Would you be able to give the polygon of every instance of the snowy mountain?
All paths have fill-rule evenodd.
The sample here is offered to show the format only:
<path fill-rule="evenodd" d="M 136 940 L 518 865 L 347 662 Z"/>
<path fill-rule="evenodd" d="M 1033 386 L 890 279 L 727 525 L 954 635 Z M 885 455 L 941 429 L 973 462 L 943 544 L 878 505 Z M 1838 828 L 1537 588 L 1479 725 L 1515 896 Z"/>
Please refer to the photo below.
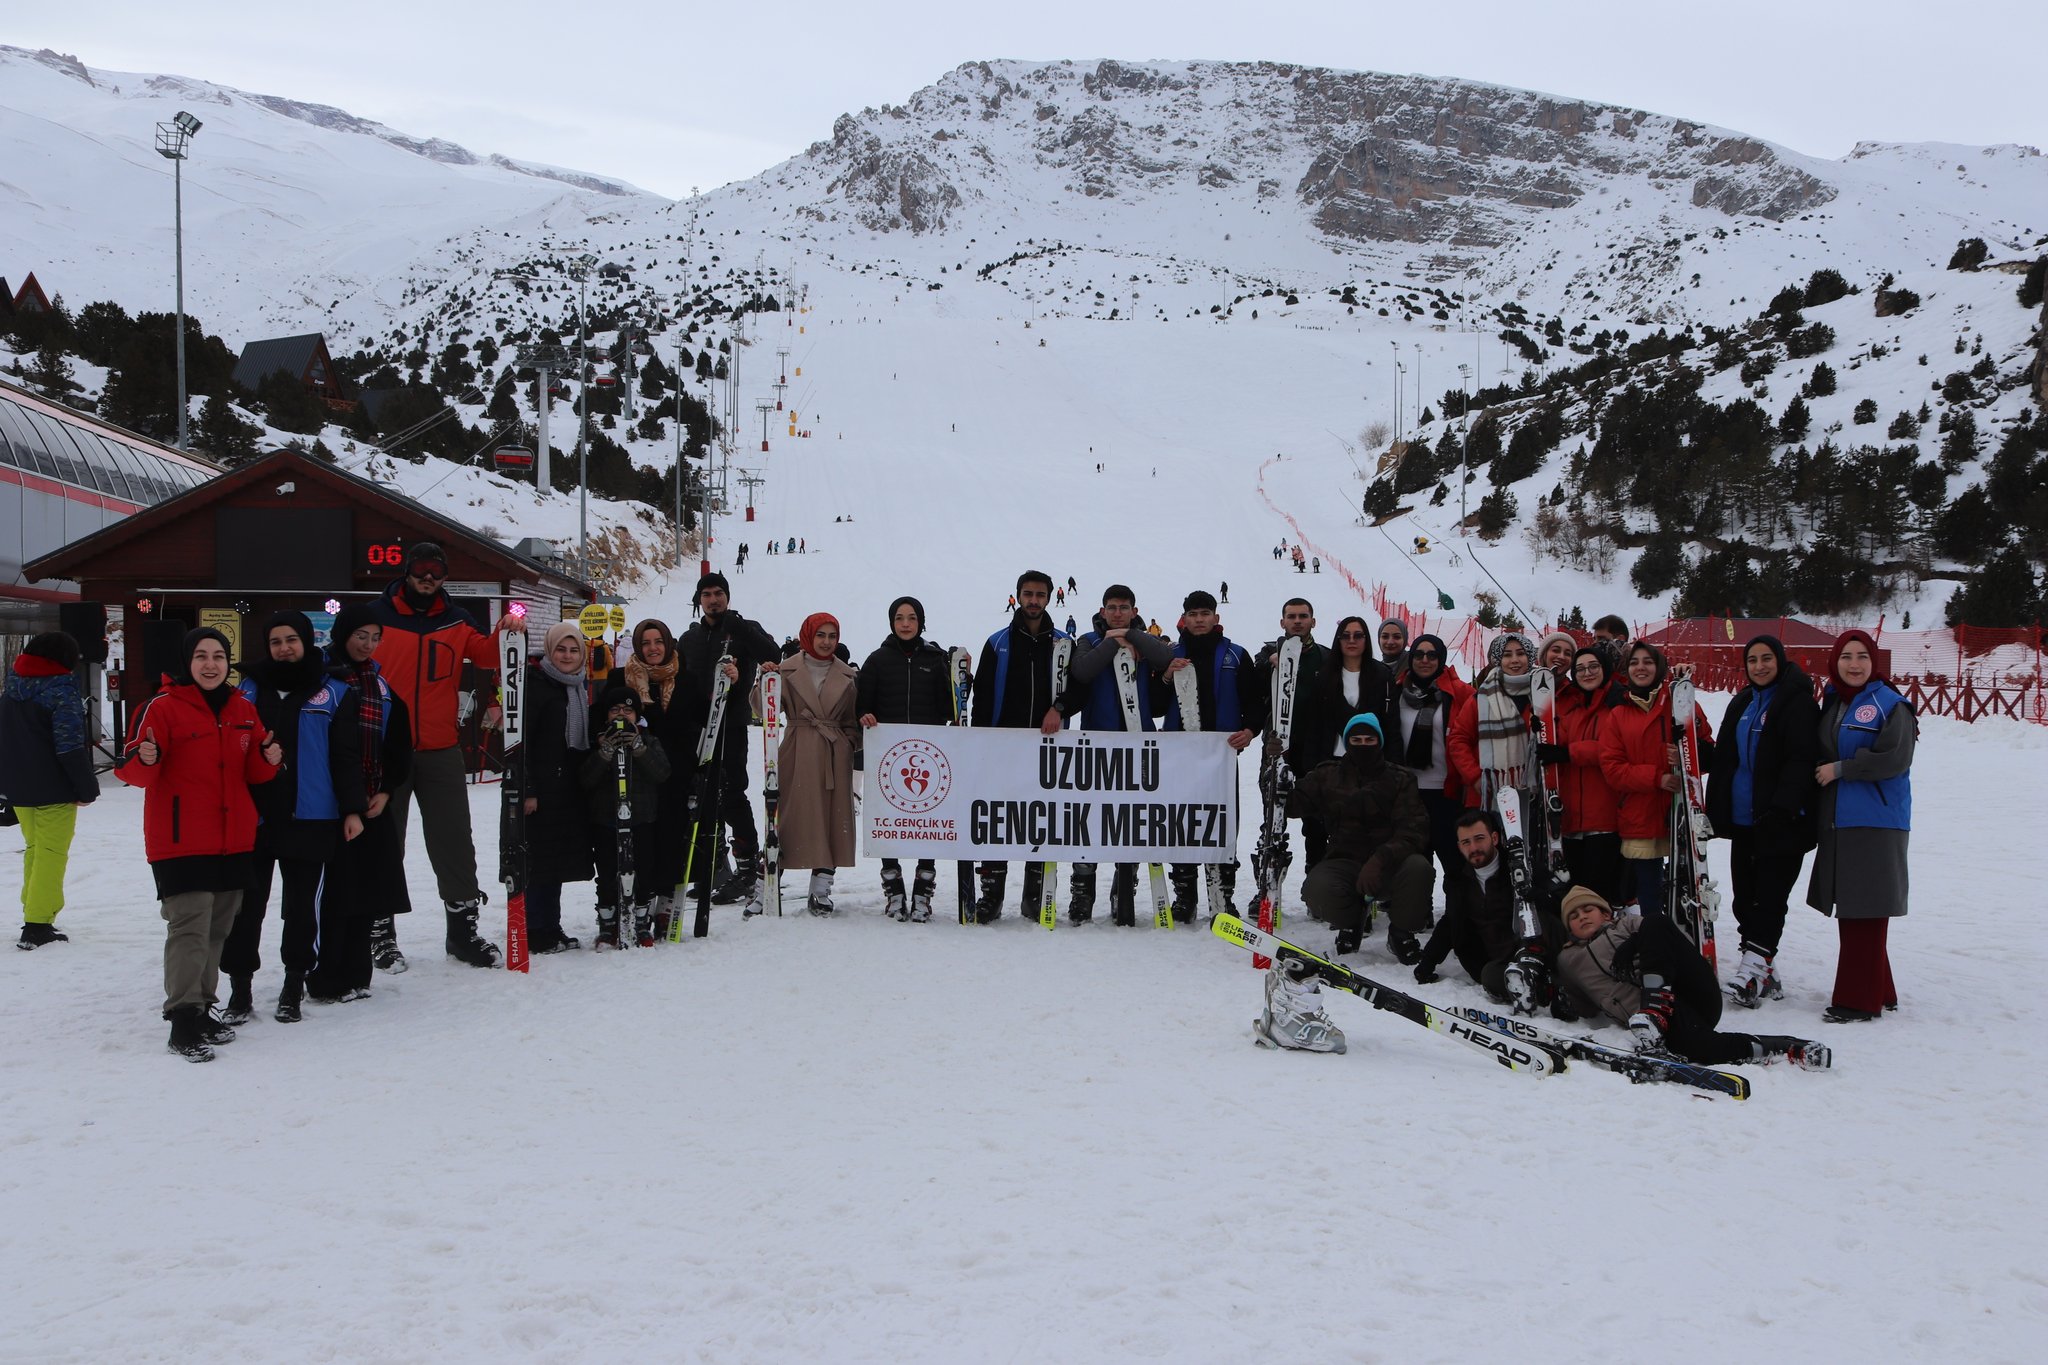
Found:
<path fill-rule="evenodd" d="M 1091 536 L 1094 461 L 1111 449 L 1118 495 L 1245 519 L 1245 551 L 1287 533 L 1422 604 L 1442 585 L 1467 611 L 1486 578 L 1388 550 L 1459 536 L 1455 470 L 1380 532 L 1358 521 L 1361 496 L 1421 448 L 1443 449 L 1447 392 L 1476 388 L 1503 442 L 1552 407 L 1559 436 L 1515 486 L 1521 527 L 1588 502 L 1571 459 L 1596 443 L 1616 393 L 1686 367 L 1709 404 L 1753 403 L 1773 426 L 1797 394 L 1815 441 L 1886 443 L 1910 467 L 1932 463 L 1954 416 L 1968 410 L 1979 435 L 1923 492 L 1937 509 L 1980 483 L 1985 459 L 2028 411 L 2037 319 L 2013 294 L 2048 225 L 2048 163 L 2033 148 L 1868 144 L 1833 162 L 1678 118 L 1467 82 L 1250 63 L 968 63 L 900 104 L 841 117 L 826 140 L 752 179 L 676 204 L 616 186 L 581 190 L 332 112 L 168 78 L 118 77 L 0 48 L 0 149 L 31 170 L 0 187 L 9 222 L 25 224 L 10 254 L 74 301 L 105 296 L 164 307 L 168 219 L 131 210 L 166 197 L 150 124 L 207 93 L 209 125 L 186 168 L 188 305 L 229 338 L 322 329 L 333 346 L 444 386 L 470 423 L 532 421 L 532 384 L 509 384 L 501 351 L 576 331 L 575 255 L 604 263 L 586 282 L 593 383 L 597 428 L 654 478 L 673 467 L 674 420 L 608 411 L 634 382 L 621 325 L 640 318 L 652 358 L 696 376 L 735 365 L 737 457 L 768 480 L 749 494 L 728 482 L 723 500 L 795 535 L 858 509 L 847 549 L 895 554 L 853 486 L 922 490 L 942 525 L 977 526 L 1016 478 L 1081 495 L 1066 526 Z M 1621 580 L 1664 513 L 1586 505 L 1577 547 L 1510 536 L 1495 553 L 1527 616 L 1582 603 L 1659 616 Z M 1955 561 L 1883 545 L 1862 547 L 1883 601 L 1932 621 L 1954 586 Z M 1853 291 L 1811 309 L 1829 344 L 1797 356 L 1766 310 L 1822 270 Z M 1790 553 L 1819 534 L 1793 515 L 1745 533 L 1764 553 Z M 1978 269 L 1947 269 L 1958 241 L 1985 242 Z M 719 410 L 726 385 L 695 376 L 684 391 Z M 1475 469 L 1467 511 L 1492 489 Z M 1581 391 L 1578 368 L 1613 362 Z M 658 380 L 645 404 L 674 399 Z"/>

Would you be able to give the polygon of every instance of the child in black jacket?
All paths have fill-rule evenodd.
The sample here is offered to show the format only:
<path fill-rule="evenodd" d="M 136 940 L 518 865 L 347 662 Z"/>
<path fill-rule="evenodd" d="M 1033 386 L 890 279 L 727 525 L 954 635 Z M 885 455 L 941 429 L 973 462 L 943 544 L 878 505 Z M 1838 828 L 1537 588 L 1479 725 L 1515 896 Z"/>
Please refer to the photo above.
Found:
<path fill-rule="evenodd" d="M 652 871 L 656 862 L 657 824 L 661 785 L 670 775 L 671 765 L 659 739 L 641 727 L 637 695 L 622 683 L 607 686 L 592 711 L 593 748 L 580 769 L 598 877 L 598 948 L 620 948 L 621 911 L 631 905 L 635 938 L 641 947 L 654 947 L 653 902 L 666 889 L 642 871 Z"/>

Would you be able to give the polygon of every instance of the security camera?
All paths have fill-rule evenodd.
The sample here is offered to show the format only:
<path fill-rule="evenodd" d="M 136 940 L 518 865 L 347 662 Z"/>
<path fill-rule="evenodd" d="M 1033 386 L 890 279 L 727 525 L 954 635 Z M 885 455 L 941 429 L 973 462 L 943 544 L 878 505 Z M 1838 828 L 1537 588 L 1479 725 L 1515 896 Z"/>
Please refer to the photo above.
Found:
<path fill-rule="evenodd" d="M 289 495 L 295 492 L 295 482 L 289 481 L 281 483 L 276 487 L 275 492 L 277 496 L 281 497 Z"/>

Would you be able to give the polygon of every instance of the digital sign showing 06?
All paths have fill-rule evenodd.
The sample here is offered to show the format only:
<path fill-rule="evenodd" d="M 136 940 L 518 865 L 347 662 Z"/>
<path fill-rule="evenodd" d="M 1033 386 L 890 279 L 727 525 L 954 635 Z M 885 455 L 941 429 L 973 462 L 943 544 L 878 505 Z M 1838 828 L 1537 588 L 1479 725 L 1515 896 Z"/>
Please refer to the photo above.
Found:
<path fill-rule="evenodd" d="M 398 540 L 376 540 L 365 543 L 359 568 L 360 572 L 382 576 L 401 568 L 404 562 L 404 554 L 402 542 Z"/>

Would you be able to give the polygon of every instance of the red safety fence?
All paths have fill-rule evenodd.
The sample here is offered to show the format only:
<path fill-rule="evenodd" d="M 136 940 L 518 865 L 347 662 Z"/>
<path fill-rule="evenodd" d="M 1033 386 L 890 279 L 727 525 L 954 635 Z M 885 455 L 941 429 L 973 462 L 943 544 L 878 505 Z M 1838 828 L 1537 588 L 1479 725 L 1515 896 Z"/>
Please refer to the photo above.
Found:
<path fill-rule="evenodd" d="M 2010 719 L 2048 726 L 2048 639 L 2040 627 L 2000 628 L 1961 626 L 1933 631 L 1886 631 L 1881 620 L 1865 628 L 1878 642 L 1878 669 L 1924 715 L 1952 717 L 1969 723 L 1984 719 Z M 1820 685 L 1826 681 L 1832 642 L 1837 632 L 1794 619 L 1748 620 L 1712 617 L 1634 623 L 1634 636 L 1656 642 L 1673 665 L 1690 665 L 1696 685 L 1703 691 L 1734 692 L 1745 684 L 1742 649 L 1756 635 L 1771 634 L 1785 644 L 1788 653 Z M 1471 680 L 1485 664 L 1487 647 L 1503 631 L 1468 617 L 1438 616 L 1433 630 L 1460 661 L 1460 675 Z M 1367 598 L 1381 620 L 1398 619 L 1410 623 L 1411 637 L 1423 629 L 1427 616 L 1389 598 L 1385 586 L 1375 582 Z M 1555 628 L 1546 626 L 1525 631 L 1533 643 Z M 1567 630 L 1581 644 L 1591 641 L 1589 631 Z"/>

